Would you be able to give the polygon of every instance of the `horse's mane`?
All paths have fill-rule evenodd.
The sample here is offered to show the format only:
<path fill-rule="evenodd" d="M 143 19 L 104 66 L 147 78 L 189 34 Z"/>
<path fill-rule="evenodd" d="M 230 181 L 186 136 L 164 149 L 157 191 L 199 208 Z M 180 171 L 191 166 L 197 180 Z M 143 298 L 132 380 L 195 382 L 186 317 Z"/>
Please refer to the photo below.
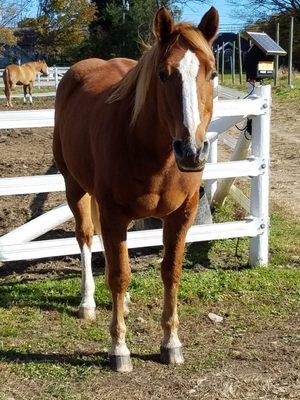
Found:
<path fill-rule="evenodd" d="M 134 97 L 134 107 L 131 122 L 132 126 L 136 121 L 139 114 L 144 104 L 149 88 L 151 79 L 157 68 L 160 58 L 160 51 L 158 43 L 156 43 L 152 46 L 146 46 L 146 49 L 135 67 L 128 72 L 121 81 L 115 85 L 115 89 L 106 102 L 111 103 L 124 99 L 128 96 Z M 198 28 L 192 24 L 187 22 L 175 25 L 174 32 L 172 37 L 176 38 L 181 37 L 186 41 L 189 46 L 195 50 L 203 53 L 208 58 L 212 58 L 212 52 L 208 43 Z M 172 45 L 176 40 L 171 40 Z"/>

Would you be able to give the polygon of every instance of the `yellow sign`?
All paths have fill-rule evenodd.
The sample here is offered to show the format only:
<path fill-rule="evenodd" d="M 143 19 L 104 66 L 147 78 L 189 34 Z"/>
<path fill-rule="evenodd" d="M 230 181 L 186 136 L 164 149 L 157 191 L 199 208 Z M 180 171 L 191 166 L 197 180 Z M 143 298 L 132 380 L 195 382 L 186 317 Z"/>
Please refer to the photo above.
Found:
<path fill-rule="evenodd" d="M 262 61 L 258 63 L 258 70 L 261 71 L 273 71 L 274 67 L 274 62 L 272 61 Z"/>

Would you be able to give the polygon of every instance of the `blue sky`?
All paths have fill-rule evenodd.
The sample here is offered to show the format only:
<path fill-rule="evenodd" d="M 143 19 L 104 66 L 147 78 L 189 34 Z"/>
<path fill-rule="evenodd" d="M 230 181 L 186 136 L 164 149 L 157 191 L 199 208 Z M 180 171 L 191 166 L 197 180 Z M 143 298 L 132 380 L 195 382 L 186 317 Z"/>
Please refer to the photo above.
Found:
<path fill-rule="evenodd" d="M 196 1 L 192 1 L 184 8 L 183 17 L 184 20 L 188 20 L 196 23 L 200 22 L 202 15 L 213 5 L 218 11 L 220 15 L 220 24 L 228 24 L 243 23 L 246 21 L 238 20 L 231 15 L 235 12 L 233 6 L 229 4 L 226 0 L 215 0 L 211 1 L 207 1 L 205 4 L 200 4 Z"/>
<path fill-rule="evenodd" d="M 233 7 L 225 0 L 216 0 L 208 1 L 204 4 L 200 5 L 198 1 L 190 1 L 186 7 L 184 8 L 183 17 L 184 20 L 188 20 L 197 23 L 199 22 L 203 14 L 208 10 L 211 5 L 215 6 L 218 10 L 220 15 L 220 24 L 226 24 L 243 23 L 244 21 L 238 21 L 229 14 L 234 12 Z M 37 6 L 37 0 L 31 2 L 34 4 L 32 5 L 31 14 L 33 17 L 36 13 Z"/>

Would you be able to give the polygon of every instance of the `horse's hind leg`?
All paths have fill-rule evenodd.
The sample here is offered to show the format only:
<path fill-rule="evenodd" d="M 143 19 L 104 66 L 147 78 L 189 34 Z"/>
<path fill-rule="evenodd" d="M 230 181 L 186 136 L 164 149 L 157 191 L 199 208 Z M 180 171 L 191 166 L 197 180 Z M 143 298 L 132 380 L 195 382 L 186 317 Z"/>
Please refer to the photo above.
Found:
<path fill-rule="evenodd" d="M 81 250 L 81 260 L 82 276 L 81 289 L 82 299 L 79 308 L 79 317 L 85 319 L 96 319 L 95 309 L 96 305 L 94 299 L 95 286 L 92 272 L 91 253 L 92 239 L 93 241 L 94 228 L 91 217 L 91 198 L 89 194 L 84 192 L 78 185 L 70 182 L 71 179 L 66 181 L 66 192 L 68 203 L 75 217 L 76 229 L 75 227 L 76 237 Z"/>
<path fill-rule="evenodd" d="M 183 363 L 182 346 L 177 334 L 179 322 L 177 312 L 177 300 L 178 290 L 182 269 L 182 260 L 184 251 L 186 234 L 195 217 L 198 203 L 198 191 L 194 197 L 185 203 L 177 210 L 164 219 L 163 239 L 164 245 L 164 257 L 162 262 L 161 271 L 164 287 L 164 304 L 161 322 L 164 334 L 161 346 L 161 361 L 164 363 Z"/>
<path fill-rule="evenodd" d="M 10 87 L 6 84 L 5 83 L 5 88 L 4 90 L 7 101 L 6 106 L 8 107 L 12 107 L 11 96 L 11 92 Z"/>
<path fill-rule="evenodd" d="M 27 91 L 28 85 L 23 85 L 23 94 L 24 92 L 23 103 L 26 104 L 27 102 Z"/>

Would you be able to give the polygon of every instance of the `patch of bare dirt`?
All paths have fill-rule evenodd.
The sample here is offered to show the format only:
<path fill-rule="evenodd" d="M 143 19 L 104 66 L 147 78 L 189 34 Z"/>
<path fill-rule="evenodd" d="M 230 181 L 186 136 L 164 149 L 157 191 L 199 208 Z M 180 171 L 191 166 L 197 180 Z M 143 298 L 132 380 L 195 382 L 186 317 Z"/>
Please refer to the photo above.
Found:
<path fill-rule="evenodd" d="M 14 107 L 10 108 L 6 106 L 6 100 L 2 99 L 0 99 L 0 111 L 24 110 L 29 110 L 41 108 L 46 108 L 44 109 L 53 108 L 54 106 L 54 97 L 35 97 L 33 93 L 33 105 L 28 104 L 23 104 L 23 98 L 13 98 L 12 100 L 13 106 Z M 0 92 L 1 94 L 1 89 Z"/>

